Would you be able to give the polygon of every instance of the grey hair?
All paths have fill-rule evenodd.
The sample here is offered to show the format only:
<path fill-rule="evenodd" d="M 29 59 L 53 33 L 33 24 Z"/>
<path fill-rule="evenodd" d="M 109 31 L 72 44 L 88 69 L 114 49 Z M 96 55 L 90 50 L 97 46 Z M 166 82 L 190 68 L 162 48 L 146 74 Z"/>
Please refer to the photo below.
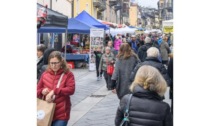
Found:
<path fill-rule="evenodd" d="M 147 37 L 145 39 L 145 43 L 150 43 L 151 42 L 151 38 Z"/>
<path fill-rule="evenodd" d="M 160 54 L 159 50 L 155 47 L 150 47 L 147 51 L 147 57 L 156 57 L 157 58 Z"/>

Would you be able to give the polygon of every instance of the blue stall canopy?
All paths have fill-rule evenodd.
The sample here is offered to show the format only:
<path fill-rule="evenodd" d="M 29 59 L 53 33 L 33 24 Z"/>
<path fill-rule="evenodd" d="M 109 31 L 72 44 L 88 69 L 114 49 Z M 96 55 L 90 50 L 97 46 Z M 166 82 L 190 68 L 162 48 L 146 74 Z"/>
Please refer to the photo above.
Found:
<path fill-rule="evenodd" d="M 90 15 L 84 10 L 80 13 L 80 14 L 75 17 L 75 19 L 76 19 L 84 23 L 88 23 L 90 25 L 94 26 L 98 28 L 104 28 L 102 29 L 106 30 L 110 28 L 108 26 L 103 24 L 96 19 Z"/>
<path fill-rule="evenodd" d="M 71 19 L 68 19 L 68 29 L 67 27 L 68 33 L 74 33 L 89 34 L 90 32 L 90 28 L 96 28 L 96 27 L 86 24 L 73 18 L 69 18 Z M 65 33 L 65 30 L 67 29 L 63 28 L 49 27 L 42 27 L 37 31 L 40 33 Z"/>
<path fill-rule="evenodd" d="M 52 27 L 40 27 L 42 28 L 38 29 L 38 33 L 65 33 L 66 32 L 66 28 L 62 28 Z"/>
<path fill-rule="evenodd" d="M 68 21 L 68 33 L 74 33 L 89 34 L 90 32 L 90 28 L 97 28 L 95 27 L 90 25 L 82 22 L 76 19 L 72 18 L 71 17 Z"/>

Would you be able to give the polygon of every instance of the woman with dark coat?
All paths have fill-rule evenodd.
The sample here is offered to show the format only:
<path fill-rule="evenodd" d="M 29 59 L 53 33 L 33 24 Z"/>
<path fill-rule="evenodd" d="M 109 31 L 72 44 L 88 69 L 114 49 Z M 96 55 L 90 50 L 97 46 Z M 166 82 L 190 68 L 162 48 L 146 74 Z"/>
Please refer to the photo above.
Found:
<path fill-rule="evenodd" d="M 131 77 L 132 82 L 133 81 L 137 71 L 139 68 L 140 67 L 144 65 L 149 65 L 154 67 L 157 68 L 162 75 L 165 80 L 166 81 L 168 86 L 171 84 L 171 80 L 169 76 L 165 67 L 158 58 L 160 54 L 158 49 L 155 47 L 150 47 L 147 51 L 147 57 L 144 62 L 142 62 L 137 65 L 136 66 L 131 74 L 130 79 Z"/>
<path fill-rule="evenodd" d="M 115 66 L 114 72 L 112 76 L 112 88 L 113 90 L 116 89 L 116 92 L 119 99 L 120 99 L 125 95 L 130 93 L 129 88 L 129 87 L 132 82 L 131 80 L 130 82 L 130 78 L 129 78 L 132 71 L 137 63 L 141 61 L 139 59 L 138 57 L 131 48 L 129 44 L 127 43 L 123 43 L 120 47 Z"/>
<path fill-rule="evenodd" d="M 162 101 L 162 97 L 163 97 L 166 91 L 167 87 L 167 85 L 165 81 L 159 71 L 155 68 L 154 67 L 146 65 L 141 67 L 138 71 L 134 81 L 131 86 L 130 89 L 132 93 L 132 95 L 129 107 L 129 126 L 173 126 L 172 117 L 171 113 L 170 112 L 170 106 L 166 103 Z M 120 104 L 117 111 L 115 119 L 115 124 L 116 126 L 120 126 L 120 124 L 124 117 L 124 114 L 130 95 L 129 93 L 128 95 L 126 95 L 121 99 Z"/>

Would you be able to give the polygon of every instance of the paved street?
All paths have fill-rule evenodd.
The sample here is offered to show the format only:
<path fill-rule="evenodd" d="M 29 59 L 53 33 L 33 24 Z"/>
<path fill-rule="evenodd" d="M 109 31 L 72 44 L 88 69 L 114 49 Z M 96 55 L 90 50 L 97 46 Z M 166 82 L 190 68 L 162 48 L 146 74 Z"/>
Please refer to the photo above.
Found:
<path fill-rule="evenodd" d="M 75 94 L 71 97 L 72 105 L 71 114 L 71 118 L 68 123 L 68 126 L 114 126 L 114 120 L 119 101 L 116 95 L 106 89 L 106 87 L 104 77 L 102 80 L 98 81 L 96 79 L 96 73 L 94 72 L 89 72 L 88 69 L 73 69 L 72 72 L 74 73 L 76 81 L 76 89 Z M 168 94 L 168 90 L 167 89 L 166 96 L 166 100 L 164 100 L 170 104 L 170 102 Z"/>

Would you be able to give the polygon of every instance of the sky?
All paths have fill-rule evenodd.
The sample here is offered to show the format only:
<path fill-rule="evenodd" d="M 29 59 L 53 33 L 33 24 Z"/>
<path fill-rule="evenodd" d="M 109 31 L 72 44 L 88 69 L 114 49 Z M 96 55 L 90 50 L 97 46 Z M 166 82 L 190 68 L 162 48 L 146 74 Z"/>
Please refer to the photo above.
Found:
<path fill-rule="evenodd" d="M 157 2 L 160 0 L 135 0 L 135 2 L 136 2 L 141 6 L 149 7 L 156 8 L 157 10 L 158 6 L 157 8 Z"/>

